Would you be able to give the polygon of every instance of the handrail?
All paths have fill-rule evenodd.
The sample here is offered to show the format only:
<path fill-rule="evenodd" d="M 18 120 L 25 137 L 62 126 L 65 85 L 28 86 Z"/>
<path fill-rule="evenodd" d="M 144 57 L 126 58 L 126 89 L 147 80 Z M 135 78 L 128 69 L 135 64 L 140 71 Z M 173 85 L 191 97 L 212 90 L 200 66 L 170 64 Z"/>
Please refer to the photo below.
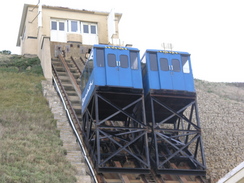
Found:
<path fill-rule="evenodd" d="M 72 84 L 76 92 L 80 99 L 81 99 L 81 91 L 79 86 L 78 86 L 76 81 L 72 73 L 71 73 L 69 68 L 62 55 L 60 53 L 59 57 L 64 66 L 64 67 L 70 78 Z"/>
<path fill-rule="evenodd" d="M 72 56 L 71 55 L 71 59 L 74 64 L 76 67 L 80 75 L 81 75 L 82 71 L 80 69 Z"/>

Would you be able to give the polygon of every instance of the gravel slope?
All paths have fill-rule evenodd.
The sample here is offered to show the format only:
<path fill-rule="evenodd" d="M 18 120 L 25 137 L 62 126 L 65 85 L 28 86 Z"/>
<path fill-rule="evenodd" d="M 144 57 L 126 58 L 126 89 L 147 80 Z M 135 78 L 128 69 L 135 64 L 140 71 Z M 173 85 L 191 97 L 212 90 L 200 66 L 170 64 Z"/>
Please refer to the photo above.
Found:
<path fill-rule="evenodd" d="M 197 80 L 196 79 L 195 84 L 197 91 L 198 104 L 201 122 L 201 126 L 203 130 L 203 138 L 205 150 L 205 153 L 208 171 L 208 177 L 212 182 L 216 182 L 218 180 L 244 160 L 244 87 L 237 87 L 233 85 L 229 85 L 224 83 L 214 83 Z"/>

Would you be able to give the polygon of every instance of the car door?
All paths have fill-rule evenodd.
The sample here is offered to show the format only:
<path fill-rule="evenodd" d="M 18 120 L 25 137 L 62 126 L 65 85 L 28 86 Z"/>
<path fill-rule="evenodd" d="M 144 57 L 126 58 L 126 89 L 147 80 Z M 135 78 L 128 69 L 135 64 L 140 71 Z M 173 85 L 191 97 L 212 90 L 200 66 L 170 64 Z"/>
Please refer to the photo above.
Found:
<path fill-rule="evenodd" d="M 158 54 L 158 62 L 159 68 L 158 66 L 159 72 L 160 83 L 161 89 L 167 89 L 172 90 L 173 88 L 172 73 L 170 65 L 170 59 L 169 54 L 159 53 Z"/>
<path fill-rule="evenodd" d="M 184 81 L 184 79 L 182 71 L 181 57 L 180 54 L 170 54 L 170 68 L 171 72 L 172 84 L 173 90 L 185 90 Z"/>
<path fill-rule="evenodd" d="M 130 64 L 129 50 L 107 48 L 106 50 L 105 48 L 106 62 L 106 75 L 107 85 L 112 86 L 131 87 L 132 87 L 132 77 L 131 73 Z"/>

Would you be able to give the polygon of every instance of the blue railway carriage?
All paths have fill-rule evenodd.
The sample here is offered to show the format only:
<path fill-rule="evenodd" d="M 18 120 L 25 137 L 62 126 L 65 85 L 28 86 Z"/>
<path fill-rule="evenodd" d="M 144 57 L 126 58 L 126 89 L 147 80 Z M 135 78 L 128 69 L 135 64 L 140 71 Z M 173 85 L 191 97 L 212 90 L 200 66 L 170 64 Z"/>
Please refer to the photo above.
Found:
<path fill-rule="evenodd" d="M 175 174 L 190 175 L 205 175 L 206 172 L 205 161 L 201 139 L 201 132 L 196 102 L 196 95 L 190 59 L 190 54 L 186 52 L 182 52 L 159 50 L 147 49 L 142 59 L 143 67 L 143 81 L 145 96 L 145 107 L 147 124 L 152 127 L 152 133 L 149 135 L 153 138 L 149 143 L 151 165 L 155 167 L 156 172 L 160 174 L 166 174 L 174 172 Z M 189 167 L 187 171 L 183 165 Z"/>
<path fill-rule="evenodd" d="M 141 69 L 139 51 L 137 48 L 125 47 L 114 46 L 104 45 L 94 45 L 91 51 L 90 56 L 86 64 L 85 68 L 81 77 L 82 104 L 82 111 L 86 107 L 96 86 L 116 87 L 123 88 L 143 89 Z"/>
<path fill-rule="evenodd" d="M 102 45 L 94 45 L 92 49 L 81 78 L 82 104 L 82 121 L 80 125 L 82 130 L 82 135 L 92 159 L 98 172 L 120 172 L 149 173 L 150 169 L 149 153 L 147 139 L 147 132 L 148 130 L 144 113 L 145 113 L 144 98 L 141 65 L 139 51 L 137 48 Z M 121 166 L 119 167 L 116 166 L 116 161 L 120 162 Z"/>
<path fill-rule="evenodd" d="M 190 54 L 186 52 L 171 51 L 161 50 L 147 49 L 142 59 L 142 63 L 144 63 L 147 65 L 143 69 L 143 77 L 144 89 L 146 94 L 152 90 L 172 90 L 176 91 L 195 92 L 194 83 L 191 65 L 190 58 Z"/>

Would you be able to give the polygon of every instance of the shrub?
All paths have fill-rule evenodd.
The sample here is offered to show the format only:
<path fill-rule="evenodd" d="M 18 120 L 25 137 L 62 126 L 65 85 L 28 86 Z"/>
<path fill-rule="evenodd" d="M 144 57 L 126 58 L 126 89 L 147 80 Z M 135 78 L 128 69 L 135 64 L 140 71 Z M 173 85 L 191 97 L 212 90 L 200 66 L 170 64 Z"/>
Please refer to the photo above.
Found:
<path fill-rule="evenodd" d="M 30 58 L 26 58 L 22 56 L 18 55 L 13 55 L 8 62 L 4 62 L 0 63 L 0 66 L 9 68 L 10 67 L 17 68 L 18 72 L 27 72 L 34 73 L 38 75 L 43 75 L 42 69 L 40 63 L 40 61 L 38 57 Z"/>
<path fill-rule="evenodd" d="M 7 50 L 3 50 L 1 51 L 0 52 L 1 54 L 10 55 L 11 53 L 11 51 Z"/>

